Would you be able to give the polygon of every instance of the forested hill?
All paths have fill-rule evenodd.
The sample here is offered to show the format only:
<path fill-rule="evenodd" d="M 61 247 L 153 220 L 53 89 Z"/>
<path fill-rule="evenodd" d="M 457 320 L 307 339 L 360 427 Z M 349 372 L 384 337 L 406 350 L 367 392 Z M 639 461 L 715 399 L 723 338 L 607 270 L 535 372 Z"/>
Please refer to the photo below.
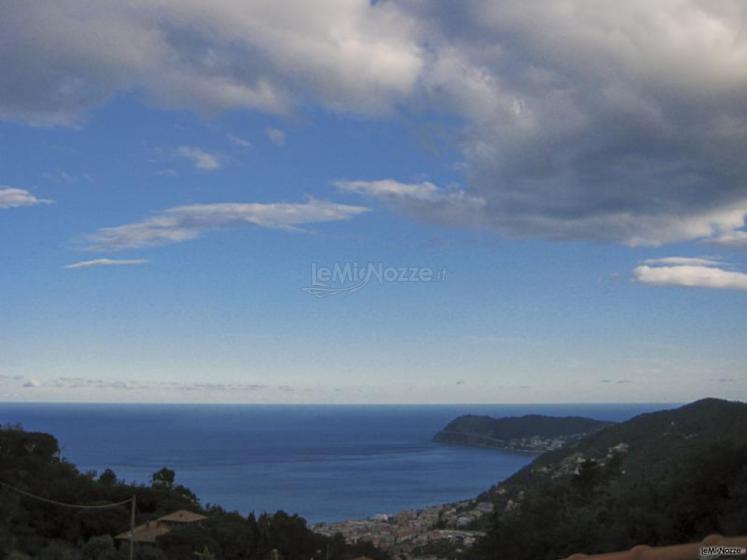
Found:
<path fill-rule="evenodd" d="M 242 516 L 214 506 L 203 508 L 192 491 L 174 482 L 175 472 L 165 468 L 154 473 L 151 486 L 127 484 L 110 471 L 82 473 L 72 464 L 61 457 L 58 442 L 50 434 L 27 432 L 17 426 L 0 428 L 0 482 L 44 498 L 66 503 L 90 505 L 116 503 L 137 495 L 137 525 L 183 508 L 208 516 L 200 526 L 192 525 L 177 529 L 159 539 L 156 545 L 137 545 L 138 560 L 193 560 L 198 557 L 220 560 L 262 560 L 279 555 L 284 560 L 345 560 L 364 555 L 380 560 L 385 560 L 387 556 L 368 544 L 349 546 L 339 539 L 326 538 L 309 530 L 304 519 L 283 513 Z M 130 503 L 109 509 L 89 510 L 68 508 L 36 500 L 0 485 L 0 558 L 19 560 L 34 558 L 46 560 L 126 560 L 128 549 L 117 550 L 111 537 L 129 529 Z"/>
<path fill-rule="evenodd" d="M 467 415 L 456 418 L 435 436 L 434 441 L 445 443 L 488 447 L 524 451 L 546 451 L 556 449 L 608 426 L 612 423 L 581 417 L 557 417 L 538 415 L 528 415 L 520 417 L 493 418 L 488 416 Z"/>
<path fill-rule="evenodd" d="M 556 477 L 574 470 L 582 460 L 587 459 L 603 462 L 614 456 L 623 461 L 627 476 L 652 475 L 669 467 L 672 463 L 704 445 L 724 440 L 747 444 L 747 404 L 739 402 L 716 399 L 704 399 L 675 409 L 646 413 L 592 434 L 564 448 L 544 454 L 509 479 L 508 483 L 535 479 L 539 477 Z"/>
<path fill-rule="evenodd" d="M 526 467 L 484 495 L 494 500 L 497 514 L 488 529 L 488 535 L 470 553 L 474 560 L 503 559 L 526 560 L 559 559 L 576 552 L 592 553 L 627 549 L 638 544 L 659 545 L 696 541 L 711 533 L 730 535 L 747 535 L 747 404 L 713 399 L 705 399 L 676 409 L 644 414 L 597 432 L 561 449 L 543 454 Z"/>

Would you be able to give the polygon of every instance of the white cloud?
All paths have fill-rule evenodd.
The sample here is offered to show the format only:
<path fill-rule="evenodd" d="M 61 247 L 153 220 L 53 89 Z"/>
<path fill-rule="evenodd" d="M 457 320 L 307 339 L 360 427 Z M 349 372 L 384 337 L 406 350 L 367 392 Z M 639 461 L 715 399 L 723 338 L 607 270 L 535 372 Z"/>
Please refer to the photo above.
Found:
<path fill-rule="evenodd" d="M 57 378 L 49 382 L 44 386 L 59 390 L 70 391 L 77 391 L 81 390 L 96 391 L 102 390 L 131 391 L 176 391 L 180 393 L 229 393 L 233 394 L 242 393 L 250 394 L 271 391 L 287 392 L 294 389 L 286 386 L 277 386 L 260 383 L 212 382 L 158 382 L 148 381 L 94 378 L 81 376 L 69 377 L 65 376 Z M 38 381 L 33 387 L 42 386 Z"/>
<path fill-rule="evenodd" d="M 698 266 L 718 266 L 722 264 L 722 261 L 710 258 L 698 257 L 668 257 L 649 259 L 643 261 L 643 264 L 648 265 L 662 265 L 681 266 L 685 265 Z"/>
<path fill-rule="evenodd" d="M 270 141 L 277 146 L 284 146 L 286 141 L 286 136 L 284 131 L 280 129 L 276 128 L 267 128 L 266 131 L 267 136 Z"/>
<path fill-rule="evenodd" d="M 181 146 L 176 150 L 177 155 L 191 161 L 196 168 L 205 171 L 213 171 L 218 169 L 222 166 L 220 156 L 207 152 L 200 148 L 191 146 Z"/>
<path fill-rule="evenodd" d="M 148 263 L 148 261 L 144 259 L 118 259 L 103 258 L 99 259 L 87 260 L 69 264 L 64 267 L 66 269 L 79 269 L 99 267 L 118 266 L 125 266 L 142 265 Z"/>
<path fill-rule="evenodd" d="M 117 250 L 155 246 L 195 239 L 212 230 L 251 226 L 290 230 L 296 230 L 301 226 L 309 224 L 348 220 L 367 211 L 366 207 L 339 204 L 312 199 L 302 203 L 276 203 L 272 204 L 250 203 L 231 203 L 197 204 L 170 208 L 139 222 L 101 229 L 87 238 L 87 246 L 94 250 Z"/>
<path fill-rule="evenodd" d="M 407 198 L 430 201 L 443 197 L 442 190 L 431 183 L 426 182 L 411 184 L 402 183 L 394 180 L 384 180 L 364 181 L 358 180 L 356 181 L 338 181 L 334 184 L 343 191 L 352 192 L 376 198 Z"/>
<path fill-rule="evenodd" d="M 48 204 L 52 201 L 45 199 L 40 199 L 28 191 L 23 189 L 8 187 L 0 187 L 0 209 L 4 209 L 20 207 L 33 206 L 41 204 Z"/>
<path fill-rule="evenodd" d="M 703 2 L 699 0 L 634 0 L 611 4 L 549 0 L 540 3 L 517 0 L 473 0 L 455 10 L 449 2 L 330 0 L 289 2 L 282 11 L 266 0 L 215 0 L 208 11 L 198 0 L 67 1 L 42 0 L 4 5 L 0 28 L 6 47 L 0 65 L 0 118 L 43 124 L 78 124 L 87 110 L 119 92 L 134 92 L 163 107 L 187 108 L 203 114 L 242 109 L 288 114 L 304 106 L 374 115 L 403 109 L 446 116 L 463 160 L 467 201 L 481 201 L 478 209 L 448 196 L 437 204 L 411 196 L 407 213 L 440 224 L 447 207 L 458 207 L 459 223 L 480 223 L 507 234 L 562 239 L 599 239 L 638 245 L 706 239 L 729 246 L 743 246 L 747 196 L 747 163 L 742 153 L 747 137 L 747 35 L 742 32 L 747 6 L 742 0 Z M 477 218 L 466 219 L 465 210 L 478 211 Z"/>
<path fill-rule="evenodd" d="M 242 148 L 249 149 L 252 147 L 251 142 L 243 138 L 230 133 L 226 135 L 226 136 L 230 142 Z"/>
<path fill-rule="evenodd" d="M 735 230 L 719 235 L 709 240 L 711 243 L 725 247 L 735 249 L 747 249 L 747 231 Z"/>
<path fill-rule="evenodd" d="M 558 0 L 536 3 L 514 0 L 482 1 L 466 3 L 457 20 L 451 19 L 441 3 L 405 2 L 428 28 L 434 55 L 422 82 L 432 99 L 468 120 L 460 138 L 472 194 L 484 198 L 491 226 L 505 233 L 561 239 L 601 239 L 636 244 L 656 244 L 714 236 L 743 225 L 747 206 L 747 167 L 741 154 L 747 135 L 747 38 L 741 32 L 741 23 L 747 14 L 747 4 L 735 1 L 705 4 L 696 0 L 632 1 L 613 6 Z"/>
<path fill-rule="evenodd" d="M 674 286 L 696 288 L 703 288 L 737 290 L 747 290 L 747 273 L 726 269 L 723 263 L 709 259 L 671 257 L 669 258 L 649 260 L 634 269 L 633 276 L 637 282 L 658 286 Z"/>
<path fill-rule="evenodd" d="M 469 194 L 461 188 L 440 188 L 430 182 L 412 183 L 404 183 L 388 179 L 386 180 L 364 181 L 335 181 L 335 185 L 340 191 L 353 193 L 383 202 L 386 206 L 394 211 L 423 222 L 439 225 L 463 227 L 482 227 L 486 226 L 485 200 Z"/>
<path fill-rule="evenodd" d="M 135 91 L 164 106 L 191 109 L 204 113 L 233 109 L 255 109 L 279 113 L 291 112 L 294 106 L 312 99 L 333 110 L 373 113 L 389 111 L 397 100 L 413 90 L 424 62 L 422 49 L 414 40 L 414 23 L 394 5 L 373 5 L 366 0 L 320 0 L 313 3 L 293 2 L 279 10 L 276 3 L 260 0 L 215 0 L 208 11 L 198 0 L 137 0 L 125 3 L 109 0 L 92 3 L 82 0 L 28 2 L 5 5 L 0 23 L 0 34 L 8 40 L 0 70 L 5 77 L 0 88 L 0 117 L 40 124 L 69 124 L 78 122 L 87 110 L 119 91 Z"/>
<path fill-rule="evenodd" d="M 23 383 L 23 387 L 26 388 L 37 388 L 41 386 L 41 382 L 36 379 L 30 379 Z"/>

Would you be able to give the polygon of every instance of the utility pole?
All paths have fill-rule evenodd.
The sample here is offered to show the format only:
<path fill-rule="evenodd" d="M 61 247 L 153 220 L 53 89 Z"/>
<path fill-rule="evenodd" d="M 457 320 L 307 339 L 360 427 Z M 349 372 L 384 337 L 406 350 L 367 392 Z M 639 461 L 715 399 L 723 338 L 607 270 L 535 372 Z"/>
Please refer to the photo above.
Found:
<path fill-rule="evenodd" d="M 134 560 L 134 541 L 135 537 L 134 533 L 135 525 L 136 499 L 136 495 L 133 495 L 131 503 L 130 533 L 129 554 L 129 560 Z"/>

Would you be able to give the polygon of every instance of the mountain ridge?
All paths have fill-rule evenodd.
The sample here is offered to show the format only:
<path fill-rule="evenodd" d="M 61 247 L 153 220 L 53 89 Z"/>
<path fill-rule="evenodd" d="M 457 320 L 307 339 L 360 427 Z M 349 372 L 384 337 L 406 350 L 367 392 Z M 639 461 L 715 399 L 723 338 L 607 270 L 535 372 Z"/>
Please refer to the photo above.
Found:
<path fill-rule="evenodd" d="M 450 422 L 434 436 L 434 441 L 441 443 L 496 448 L 516 451 L 541 452 L 558 449 L 587 435 L 613 424 L 612 422 L 603 421 L 577 416 L 559 417 L 531 414 L 518 417 L 507 417 L 497 418 L 481 415 L 466 415 L 460 416 Z"/>
<path fill-rule="evenodd" d="M 531 463 L 477 498 L 493 502 L 496 514 L 484 528 L 487 533 L 466 556 L 470 560 L 495 560 L 509 557 L 516 560 L 557 559 L 579 552 L 592 553 L 626 549 L 641 544 L 658 546 L 697 541 L 709 534 L 740 535 L 747 533 L 747 403 L 706 398 L 676 408 L 642 414 L 624 422 L 610 426 L 559 449 L 539 455 Z"/>

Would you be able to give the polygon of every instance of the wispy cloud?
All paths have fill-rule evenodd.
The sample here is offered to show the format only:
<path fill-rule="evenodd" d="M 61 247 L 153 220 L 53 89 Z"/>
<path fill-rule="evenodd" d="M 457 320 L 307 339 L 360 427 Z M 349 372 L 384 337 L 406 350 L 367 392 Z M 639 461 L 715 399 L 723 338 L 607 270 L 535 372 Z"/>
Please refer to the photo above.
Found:
<path fill-rule="evenodd" d="M 221 157 L 216 154 L 208 152 L 200 148 L 192 146 L 180 146 L 176 152 L 178 156 L 190 160 L 196 168 L 205 171 L 214 171 L 220 169 L 222 165 Z"/>
<path fill-rule="evenodd" d="M 91 390 L 122 390 L 126 391 L 139 390 L 157 390 L 176 391 L 186 393 L 248 393 L 259 392 L 273 389 L 283 391 L 282 386 L 278 387 L 260 383 L 190 382 L 146 382 L 134 380 L 107 379 L 79 376 L 67 376 L 56 378 L 45 385 L 55 389 L 70 390 L 86 389 Z"/>
<path fill-rule="evenodd" d="M 724 233 L 709 240 L 710 243 L 733 249 L 747 249 L 747 231 L 739 230 L 735 230 L 730 232 Z"/>
<path fill-rule="evenodd" d="M 648 260 L 634 269 L 633 276 L 637 282 L 658 286 L 671 286 L 735 290 L 747 290 L 747 274 L 739 271 L 729 269 L 727 263 L 707 258 L 696 258 L 668 257 L 670 258 Z"/>
<path fill-rule="evenodd" d="M 441 188 L 429 182 L 405 183 L 390 179 L 382 180 L 344 180 L 333 183 L 339 190 L 360 195 L 367 198 L 378 200 L 393 211 L 425 223 L 448 226 L 465 227 L 481 227 L 485 225 L 485 201 L 481 198 L 470 194 L 460 188 Z"/>
<path fill-rule="evenodd" d="M 212 230 L 252 226 L 289 230 L 298 230 L 301 226 L 309 224 L 349 220 L 368 211 L 366 207 L 347 205 L 311 199 L 303 203 L 223 203 L 190 205 L 171 208 L 138 222 L 115 227 L 103 228 L 86 238 L 87 248 L 94 250 L 117 250 L 156 246 L 195 239 Z"/>
<path fill-rule="evenodd" d="M 23 383 L 23 387 L 26 388 L 37 388 L 42 386 L 41 382 L 36 379 L 30 379 Z"/>
<path fill-rule="evenodd" d="M 116 389 L 123 390 L 146 389 L 151 386 L 135 382 L 116 380 L 107 380 L 83 377 L 59 377 L 48 385 L 57 389 Z"/>
<path fill-rule="evenodd" d="M 280 129 L 276 128 L 266 128 L 266 134 L 268 138 L 271 142 L 277 146 L 284 146 L 286 141 L 286 135 L 284 131 Z"/>
<path fill-rule="evenodd" d="M 252 148 L 252 143 L 245 139 L 234 134 L 228 133 L 226 136 L 230 142 L 242 148 L 248 149 Z"/>
<path fill-rule="evenodd" d="M 412 199 L 430 201 L 439 200 L 447 196 L 443 191 L 430 182 L 415 183 L 413 184 L 403 183 L 393 180 L 384 180 L 364 181 L 358 180 L 356 181 L 338 181 L 334 184 L 341 190 L 351 192 L 371 197 L 385 199 Z"/>
<path fill-rule="evenodd" d="M 722 261 L 716 259 L 701 257 L 680 257 L 675 256 L 671 257 L 667 257 L 650 259 L 645 260 L 642 264 L 646 265 L 659 266 L 665 265 L 672 266 L 697 266 L 714 267 L 722 265 Z"/>
<path fill-rule="evenodd" d="M 0 209 L 34 206 L 41 204 L 48 204 L 52 202 L 51 200 L 37 198 L 35 195 L 24 189 L 8 187 L 0 187 Z"/>
<path fill-rule="evenodd" d="M 149 262 L 144 259 L 118 259 L 102 258 L 100 259 L 87 260 L 69 264 L 64 267 L 66 269 L 82 269 L 98 267 L 119 266 L 130 266 L 147 264 Z"/>
<path fill-rule="evenodd" d="M 174 387 L 179 391 L 192 392 L 251 392 L 268 390 L 270 386 L 263 384 L 251 384 L 229 383 L 192 383 L 190 384 L 179 384 Z"/>
<path fill-rule="evenodd" d="M 747 204 L 747 166 L 742 154 L 746 139 L 747 51 L 741 38 L 745 4 L 683 0 L 672 2 L 623 2 L 608 6 L 552 0 L 540 3 L 509 0 L 476 0 L 465 4 L 455 25 L 453 11 L 446 2 L 296 2 L 294 11 L 275 9 L 272 2 L 213 2 L 207 19 L 200 2 L 175 1 L 119 3 L 114 12 L 107 2 L 4 2 L 0 30 L 9 47 L 0 61 L 0 73 L 13 87 L 0 89 L 0 118 L 38 124 L 79 124 L 85 113 L 120 92 L 140 91 L 156 106 L 192 110 L 201 114 L 247 110 L 289 114 L 298 108 L 370 115 L 418 112 L 452 124 L 458 159 L 476 199 L 485 200 L 480 216 L 489 226 L 507 234 L 562 239 L 592 239 L 650 245 L 710 238 L 721 244 L 743 244 Z M 215 161 L 202 159 L 202 169 L 215 169 Z M 431 218 L 433 209 L 421 208 L 418 216 Z M 280 142 L 283 132 L 273 128 L 271 139 Z"/>

